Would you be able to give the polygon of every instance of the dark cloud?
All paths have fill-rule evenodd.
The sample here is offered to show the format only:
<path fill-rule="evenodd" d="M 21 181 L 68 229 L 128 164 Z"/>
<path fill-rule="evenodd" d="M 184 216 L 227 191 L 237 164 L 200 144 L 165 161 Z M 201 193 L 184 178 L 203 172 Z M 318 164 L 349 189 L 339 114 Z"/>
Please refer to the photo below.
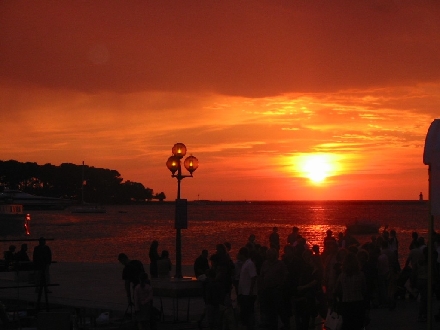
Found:
<path fill-rule="evenodd" d="M 98 91 L 135 92 L 148 90 L 171 91 L 212 92 L 231 95 L 262 96 L 290 92 L 312 92 L 376 86 L 402 85 L 439 80 L 440 40 L 440 2 L 412 1 L 408 2 L 377 0 L 371 2 L 341 1 L 269 1 L 75 1 L 38 2 L 4 1 L 0 2 L 0 82 L 5 85 L 37 85 L 42 87 L 71 89 L 93 93 Z"/>

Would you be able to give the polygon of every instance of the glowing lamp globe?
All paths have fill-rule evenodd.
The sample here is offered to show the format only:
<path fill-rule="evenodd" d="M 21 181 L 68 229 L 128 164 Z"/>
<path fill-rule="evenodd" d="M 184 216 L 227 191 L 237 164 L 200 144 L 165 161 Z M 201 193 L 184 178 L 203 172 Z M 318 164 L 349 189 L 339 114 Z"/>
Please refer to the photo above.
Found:
<path fill-rule="evenodd" d="M 167 168 L 172 172 L 173 175 L 178 169 L 180 164 L 180 158 L 176 156 L 170 156 L 167 161 L 166 164 Z"/>
<path fill-rule="evenodd" d="M 187 157 L 184 162 L 184 166 L 191 174 L 197 169 L 199 164 L 198 163 L 198 159 L 195 157 L 191 155 L 192 156 Z"/>
<path fill-rule="evenodd" d="M 177 157 L 179 158 L 183 158 L 186 154 L 187 148 L 186 150 L 186 146 L 182 143 L 177 143 L 173 146 L 172 150 L 172 154 Z"/>

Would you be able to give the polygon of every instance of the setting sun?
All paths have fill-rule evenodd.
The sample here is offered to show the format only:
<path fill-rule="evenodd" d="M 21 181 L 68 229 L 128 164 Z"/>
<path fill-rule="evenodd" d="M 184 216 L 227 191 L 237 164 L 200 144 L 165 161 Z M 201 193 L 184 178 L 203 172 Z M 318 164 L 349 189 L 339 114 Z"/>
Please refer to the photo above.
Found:
<path fill-rule="evenodd" d="M 420 191 L 428 197 L 427 167 L 421 159 L 428 126 L 439 115 L 440 91 L 440 24 L 440 1 L 394 0 L 355 1 L 275 1 L 261 1 L 251 6 L 242 1 L 177 1 L 140 1 L 86 1 L 0 1 L 0 92 L 2 123 L 0 152 L 1 160 L 41 165 L 82 164 L 118 172 L 120 183 L 145 187 L 172 200 L 176 194 L 176 182 L 165 165 L 175 142 L 183 142 L 201 163 L 192 180 L 184 180 L 181 190 L 183 199 L 223 201 L 312 200 L 418 200 Z M 27 187 L 32 177 L 23 180 L 19 188 Z"/>
<path fill-rule="evenodd" d="M 315 183 L 319 183 L 323 182 L 326 178 L 335 174 L 336 170 L 336 163 L 333 155 L 327 154 L 307 154 L 299 156 L 298 161 L 298 168 L 301 173 L 301 176 L 305 177 L 309 179 Z"/>

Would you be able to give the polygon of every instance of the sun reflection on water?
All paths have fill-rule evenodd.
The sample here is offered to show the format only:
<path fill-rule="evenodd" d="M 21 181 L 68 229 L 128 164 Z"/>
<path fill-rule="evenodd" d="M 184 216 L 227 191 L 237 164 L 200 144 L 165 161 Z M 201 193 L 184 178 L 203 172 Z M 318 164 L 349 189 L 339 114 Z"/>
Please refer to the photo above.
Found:
<path fill-rule="evenodd" d="M 345 224 L 366 216 L 372 219 L 377 219 L 397 231 L 400 243 L 401 259 L 406 257 L 412 230 L 417 230 L 421 235 L 426 237 L 426 230 L 427 209 L 426 205 L 397 203 L 323 202 L 273 202 L 271 203 L 240 203 L 204 205 L 190 205 L 188 209 L 189 228 L 182 231 L 182 256 L 184 264 L 191 264 L 204 248 L 213 253 L 217 243 L 229 242 L 233 245 L 231 255 L 234 259 L 239 248 L 245 244 L 250 234 L 255 234 L 258 243 L 267 246 L 272 227 L 278 226 L 281 243 L 285 244 L 293 226 L 298 226 L 310 246 L 317 244 L 322 248 L 324 235 L 328 228 L 336 235 L 345 230 Z M 109 206 L 106 214 L 83 215 L 73 214 L 68 210 L 62 211 L 32 211 L 32 222 L 31 240 L 42 236 L 55 239 L 47 242 L 53 252 L 54 260 L 61 262 L 83 262 L 116 263 L 118 253 L 124 252 L 131 257 L 148 264 L 148 249 L 153 240 L 159 240 L 159 251 L 167 249 L 174 261 L 175 249 L 174 204 L 156 204 L 144 206 Z M 362 243 L 370 239 L 370 235 L 356 236 Z M 31 256 L 33 248 L 38 242 L 29 242 L 29 255 Z M 3 250 L 7 250 L 10 242 L 3 242 Z"/>

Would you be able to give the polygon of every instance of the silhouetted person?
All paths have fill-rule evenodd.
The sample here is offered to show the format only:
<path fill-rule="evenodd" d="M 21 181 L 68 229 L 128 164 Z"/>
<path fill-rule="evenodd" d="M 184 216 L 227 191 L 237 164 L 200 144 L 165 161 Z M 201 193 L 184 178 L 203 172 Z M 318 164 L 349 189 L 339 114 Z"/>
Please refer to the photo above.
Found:
<path fill-rule="evenodd" d="M 409 250 L 412 250 L 417 243 L 418 248 L 419 247 L 418 240 L 419 236 L 417 232 L 412 232 L 411 236 L 412 238 L 411 242 L 409 246 Z"/>
<path fill-rule="evenodd" d="M 256 290 L 257 270 L 255 264 L 252 260 L 248 249 L 244 247 L 240 249 L 238 254 L 238 258 L 244 262 L 241 268 L 238 293 L 239 293 L 237 300 L 240 307 L 240 317 L 241 323 L 245 326 L 247 330 L 254 330 L 254 311 L 255 313 L 254 305 L 256 298 Z"/>
<path fill-rule="evenodd" d="M 151 245 L 150 248 L 149 252 L 150 266 L 150 274 L 151 278 L 158 278 L 158 273 L 157 262 L 160 258 L 160 256 L 158 252 L 158 246 L 159 244 L 157 240 L 154 240 Z"/>
<path fill-rule="evenodd" d="M 300 237 L 299 232 L 299 228 L 295 226 L 292 229 L 292 231 L 288 236 L 287 240 L 287 244 L 294 246 L 297 244 L 297 239 Z"/>
<path fill-rule="evenodd" d="M 286 288 L 285 286 L 288 274 L 287 266 L 284 262 L 278 259 L 278 251 L 274 248 L 270 248 L 266 253 L 266 258 L 261 268 L 258 286 L 261 298 L 260 303 L 261 313 L 265 315 L 268 327 L 271 330 L 278 330 L 278 316 L 280 316 L 284 329 L 290 329 L 289 318 L 284 301 L 283 292 Z"/>
<path fill-rule="evenodd" d="M 12 268 L 14 264 L 16 259 L 15 258 L 15 252 L 16 248 L 15 245 L 10 245 L 8 250 L 4 252 L 4 256 L 5 264 L 6 269 Z"/>
<path fill-rule="evenodd" d="M 46 301 L 46 307 L 48 307 L 47 293 L 51 293 L 50 292 L 47 287 L 50 281 L 49 276 L 49 267 L 52 262 L 52 253 L 50 248 L 46 244 L 46 239 L 43 237 L 39 237 L 39 244 L 34 248 L 33 255 L 33 263 L 35 268 L 36 286 L 37 286 L 36 291 L 38 292 L 37 309 L 39 311 L 39 306 L 43 289 L 44 289 Z"/>
<path fill-rule="evenodd" d="M 216 272 L 214 269 L 210 269 L 207 273 L 207 277 L 204 290 L 204 296 L 206 316 L 208 321 L 209 328 L 210 330 L 219 329 L 221 311 L 220 313 L 220 307 L 224 302 L 224 297 L 223 286 L 221 282 L 216 279 Z"/>
<path fill-rule="evenodd" d="M 247 246 L 249 250 L 254 250 L 255 248 L 256 242 L 256 238 L 255 234 L 250 234 L 249 239 L 248 237 L 248 241 L 246 245 Z"/>
<path fill-rule="evenodd" d="M 345 237 L 343 232 L 339 232 L 338 234 L 338 238 L 337 240 L 339 249 L 340 248 L 345 248 L 347 247 Z"/>
<path fill-rule="evenodd" d="M 160 258 L 157 262 L 158 274 L 159 278 L 169 278 L 171 277 L 170 273 L 171 273 L 172 264 L 170 259 L 169 257 L 169 253 L 166 249 L 161 252 L 161 256 Z"/>
<path fill-rule="evenodd" d="M 30 259 L 27 253 L 28 249 L 28 247 L 26 243 L 25 243 L 21 245 L 21 247 L 20 251 L 17 252 L 15 258 L 16 256 L 16 261 L 21 262 L 26 261 L 30 261 Z"/>
<path fill-rule="evenodd" d="M 28 245 L 25 243 L 21 245 L 21 249 L 15 254 L 15 262 L 16 260 L 15 269 L 18 271 L 34 270 L 34 266 L 29 257 L 27 253 L 28 249 Z"/>
<path fill-rule="evenodd" d="M 143 265 L 139 260 L 130 260 L 125 253 L 120 253 L 118 256 L 118 260 L 124 267 L 122 273 L 122 278 L 124 281 L 125 286 L 125 290 L 127 295 L 128 306 L 133 306 L 132 296 L 131 289 L 131 284 L 133 284 L 133 288 L 139 283 L 139 279 L 141 274 L 145 272 Z"/>
<path fill-rule="evenodd" d="M 337 243 L 337 242 L 336 238 L 331 234 L 333 234 L 332 230 L 328 229 L 326 232 L 326 236 L 324 237 L 323 244 L 323 260 L 325 260 L 325 258 L 327 255 L 329 250 L 333 250 L 332 249 L 335 243 Z"/>
<path fill-rule="evenodd" d="M 139 283 L 134 288 L 134 298 L 135 314 L 135 318 L 137 322 L 139 330 L 145 330 L 150 329 L 150 325 L 151 313 L 153 297 L 153 290 L 150 284 L 147 274 L 144 272 L 139 275 Z"/>
<path fill-rule="evenodd" d="M 275 248 L 278 252 L 280 248 L 280 240 L 278 232 L 278 228 L 277 227 L 273 227 L 273 230 L 269 237 L 270 248 Z"/>
<path fill-rule="evenodd" d="M 339 276 L 336 285 L 334 294 L 340 297 L 339 312 L 342 316 L 343 320 L 342 330 L 358 330 L 363 329 L 365 320 L 366 300 L 367 289 L 365 276 L 363 272 L 361 272 L 358 258 L 353 253 L 349 252 L 344 259 L 342 266 L 342 272 Z"/>
<path fill-rule="evenodd" d="M 206 275 L 206 271 L 211 267 L 209 267 L 208 254 L 208 250 L 204 249 L 199 257 L 197 257 L 194 263 L 194 273 L 196 278 L 197 278 L 202 275 Z"/>

